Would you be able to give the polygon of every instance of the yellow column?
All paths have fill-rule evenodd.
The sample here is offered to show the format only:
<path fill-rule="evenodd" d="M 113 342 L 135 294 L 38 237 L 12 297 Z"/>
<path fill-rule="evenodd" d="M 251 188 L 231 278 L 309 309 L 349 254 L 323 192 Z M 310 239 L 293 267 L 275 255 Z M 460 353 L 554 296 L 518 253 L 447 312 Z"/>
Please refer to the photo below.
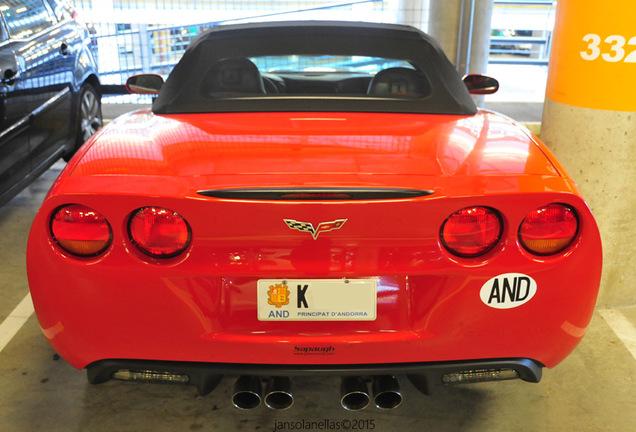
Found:
<path fill-rule="evenodd" d="M 558 0 L 541 134 L 544 141 L 553 151 L 577 183 L 597 218 L 603 241 L 604 255 L 604 269 L 599 305 L 636 304 L 636 19 L 636 2 L 632 0 Z"/>

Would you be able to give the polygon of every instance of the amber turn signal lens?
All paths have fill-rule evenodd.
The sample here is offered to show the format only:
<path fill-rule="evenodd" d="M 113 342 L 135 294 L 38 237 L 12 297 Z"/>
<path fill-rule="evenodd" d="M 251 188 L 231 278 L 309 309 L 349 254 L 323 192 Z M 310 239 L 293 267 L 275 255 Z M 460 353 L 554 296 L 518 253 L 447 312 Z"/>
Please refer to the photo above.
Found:
<path fill-rule="evenodd" d="M 68 205 L 58 209 L 53 215 L 50 226 L 51 233 L 54 240 L 62 249 L 71 254 L 82 257 L 89 257 L 99 255 L 107 249 L 112 240 L 112 231 L 110 226 L 104 216 L 92 209 L 82 205 Z"/>
<path fill-rule="evenodd" d="M 440 235 L 442 244 L 453 254 L 462 257 L 477 257 L 486 253 L 492 249 L 498 242 L 502 234 L 502 224 L 500 216 L 494 209 L 480 206 L 463 208 L 448 217 L 442 226 Z"/>
<path fill-rule="evenodd" d="M 184 251 L 188 246 L 190 242 L 191 234 L 190 228 L 185 219 L 175 212 L 171 210 L 159 207 L 146 207 L 137 210 L 131 217 L 129 224 L 129 234 L 132 241 L 138 249 L 148 256 L 156 258 L 170 258 L 178 255 Z"/>
<path fill-rule="evenodd" d="M 554 203 L 539 208 L 527 215 L 520 226 L 519 231 L 519 240 L 522 246 L 528 251 L 536 255 L 544 256 L 558 253 L 564 250 L 572 244 L 578 232 L 579 226 L 578 218 L 574 210 L 568 206 L 561 204 Z"/>

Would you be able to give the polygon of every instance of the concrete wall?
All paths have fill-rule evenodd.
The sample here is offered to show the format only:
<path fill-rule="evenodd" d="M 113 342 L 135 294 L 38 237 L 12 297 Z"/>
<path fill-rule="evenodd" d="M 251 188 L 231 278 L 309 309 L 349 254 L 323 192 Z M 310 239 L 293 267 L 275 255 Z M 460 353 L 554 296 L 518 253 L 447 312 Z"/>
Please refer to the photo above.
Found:
<path fill-rule="evenodd" d="M 600 110 L 570 106 L 547 99 L 545 103 L 541 137 L 577 183 L 584 197 L 593 211 L 601 233 L 604 252 L 604 264 L 599 306 L 618 306 L 636 303 L 636 120 L 636 113 Z"/>

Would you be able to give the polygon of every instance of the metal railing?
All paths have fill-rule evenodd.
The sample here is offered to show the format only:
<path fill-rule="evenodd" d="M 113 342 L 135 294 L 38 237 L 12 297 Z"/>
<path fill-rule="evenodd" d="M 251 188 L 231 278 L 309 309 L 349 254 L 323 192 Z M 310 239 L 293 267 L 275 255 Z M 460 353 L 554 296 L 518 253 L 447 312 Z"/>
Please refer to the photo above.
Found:
<path fill-rule="evenodd" d="M 98 61 L 99 71 L 106 95 L 125 95 L 123 84 L 129 76 L 139 73 L 156 73 L 166 77 L 184 53 L 186 48 L 196 35 L 212 27 L 233 22 L 242 22 L 293 17 L 313 18 L 316 13 L 335 13 L 339 16 L 360 7 L 374 11 L 377 15 L 371 16 L 371 20 L 390 21 L 391 17 L 396 16 L 394 0 L 304 1 L 294 2 L 248 2 L 254 6 L 264 6 L 259 11 L 258 7 L 239 11 L 231 17 L 209 22 L 174 25 L 143 24 L 137 19 L 123 18 L 126 23 L 106 22 L 93 22 L 93 51 Z M 548 65 L 551 36 L 550 16 L 554 13 L 555 2 L 551 0 L 495 0 L 495 13 L 511 14 L 517 17 L 529 14 L 540 23 L 541 17 L 545 17 L 544 29 L 535 29 L 515 28 L 502 28 L 492 31 L 489 64 Z M 158 2 L 147 0 L 127 3 L 129 8 L 124 14 L 143 13 L 141 7 L 151 8 L 153 4 L 161 3 L 163 12 L 178 8 L 187 2 L 164 0 Z M 133 102 L 149 100 L 129 95 L 109 98 L 109 102 Z M 97 8 L 95 0 L 76 1 L 76 7 Z M 123 12 L 124 3 L 114 0 L 112 10 Z M 518 19 L 503 22 L 514 26 Z M 369 15 L 362 17 L 358 14 L 355 19 L 368 19 Z"/>
<path fill-rule="evenodd" d="M 494 64 L 537 65 L 547 66 L 549 61 L 553 20 L 557 2 L 553 0 L 494 0 L 495 10 L 493 15 L 498 13 L 505 16 L 507 12 L 521 16 L 525 14 L 534 16 L 532 20 L 522 23 L 517 20 L 511 20 L 509 25 L 513 27 L 502 28 L 493 22 L 493 33 L 491 37 L 489 63 Z M 531 21 L 534 25 L 527 25 Z"/>
<path fill-rule="evenodd" d="M 96 22 L 92 24 L 93 38 L 92 42 L 93 52 L 97 60 L 104 93 L 108 102 L 129 102 L 133 103 L 150 101 L 148 97 L 126 94 L 124 83 L 129 76 L 140 73 L 155 73 L 166 77 L 182 56 L 187 47 L 197 34 L 215 26 L 237 22 L 257 21 L 267 19 L 282 19 L 291 14 L 296 18 L 305 14 L 323 11 L 347 11 L 365 4 L 373 11 L 380 12 L 388 8 L 386 0 L 350 0 L 348 1 L 324 1 L 302 2 L 303 7 L 289 8 L 290 2 L 279 2 L 280 10 L 270 11 L 247 10 L 237 17 L 210 22 L 181 25 L 160 25 L 133 23 Z M 94 3 L 89 3 L 85 7 L 92 7 Z"/>

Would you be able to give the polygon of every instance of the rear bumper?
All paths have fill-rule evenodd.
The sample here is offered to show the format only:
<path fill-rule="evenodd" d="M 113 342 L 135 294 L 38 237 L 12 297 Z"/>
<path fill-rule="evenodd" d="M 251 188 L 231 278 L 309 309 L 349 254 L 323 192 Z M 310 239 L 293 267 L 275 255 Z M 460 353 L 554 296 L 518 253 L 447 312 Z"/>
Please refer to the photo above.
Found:
<path fill-rule="evenodd" d="M 97 384 L 114 379 L 151 382 L 178 383 L 196 386 L 200 395 L 209 394 L 216 386 L 224 375 L 251 375 L 267 377 L 274 376 L 328 375 L 335 376 L 362 376 L 407 375 L 416 388 L 425 394 L 431 394 L 436 386 L 440 386 L 464 382 L 482 382 L 517 378 L 528 382 L 537 383 L 541 380 L 543 365 L 534 360 L 523 358 L 479 360 L 468 361 L 349 365 L 276 365 L 148 361 L 142 360 L 121 360 L 113 359 L 97 361 L 87 366 L 87 376 L 90 383 Z M 483 373 L 482 379 L 472 381 L 454 380 L 457 375 L 474 376 L 478 373 Z"/>

